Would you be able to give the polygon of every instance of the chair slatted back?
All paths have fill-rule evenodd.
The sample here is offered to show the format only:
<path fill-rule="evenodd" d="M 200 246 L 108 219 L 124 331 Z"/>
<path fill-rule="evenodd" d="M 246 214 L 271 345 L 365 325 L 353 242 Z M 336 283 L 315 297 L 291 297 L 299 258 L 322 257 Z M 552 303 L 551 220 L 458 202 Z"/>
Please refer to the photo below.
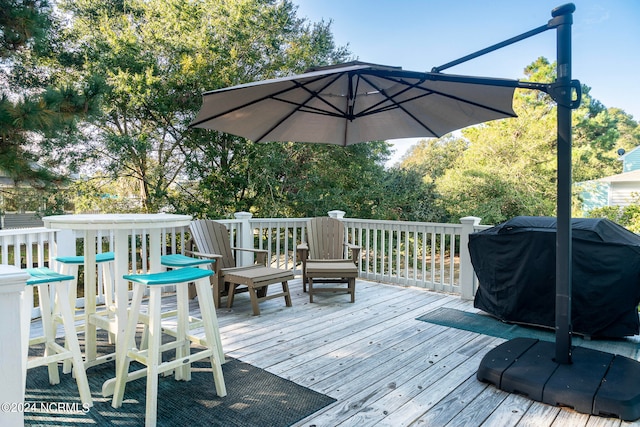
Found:
<path fill-rule="evenodd" d="M 220 255 L 222 256 L 219 267 L 222 268 L 230 268 L 236 266 L 233 250 L 231 249 L 229 232 L 225 225 L 211 220 L 195 220 L 190 223 L 190 229 L 193 240 L 199 252 Z"/>
<path fill-rule="evenodd" d="M 309 259 L 344 259 L 344 225 L 340 220 L 328 217 L 319 217 L 308 220 L 307 227 L 307 242 L 309 246 Z"/>

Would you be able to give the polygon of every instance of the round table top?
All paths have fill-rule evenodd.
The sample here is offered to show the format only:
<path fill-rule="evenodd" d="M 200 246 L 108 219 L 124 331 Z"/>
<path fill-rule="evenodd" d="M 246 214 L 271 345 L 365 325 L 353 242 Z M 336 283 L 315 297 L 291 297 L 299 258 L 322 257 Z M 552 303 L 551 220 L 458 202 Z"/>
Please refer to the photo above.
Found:
<path fill-rule="evenodd" d="M 160 228 L 180 227 L 189 225 L 192 218 L 190 215 L 185 215 L 159 213 L 155 214 L 93 214 L 59 215 L 49 216 L 43 217 L 45 227 L 81 230 L 127 229 Z"/>

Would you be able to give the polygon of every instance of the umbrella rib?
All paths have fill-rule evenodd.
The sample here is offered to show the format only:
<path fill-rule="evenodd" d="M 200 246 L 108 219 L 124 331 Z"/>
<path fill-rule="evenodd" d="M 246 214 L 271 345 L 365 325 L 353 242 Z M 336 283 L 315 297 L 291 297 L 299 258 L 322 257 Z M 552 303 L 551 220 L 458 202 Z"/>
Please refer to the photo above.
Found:
<path fill-rule="evenodd" d="M 339 109 L 338 109 L 330 103 L 320 97 L 315 93 L 304 86 L 297 81 L 292 80 L 293 86 L 288 87 L 274 93 L 255 99 L 243 104 L 210 116 L 189 124 L 189 127 L 196 127 L 201 124 L 211 120 L 214 120 L 227 114 L 240 110 L 268 99 L 273 99 L 282 102 L 286 102 L 295 105 L 299 105 L 293 102 L 284 100 L 276 97 L 296 89 L 301 88 L 310 93 L 312 97 L 306 100 L 305 103 L 309 102 L 314 97 L 316 97 L 340 113 Z M 340 76 L 336 73 L 336 77 L 324 86 L 323 89 L 335 81 Z M 306 83 L 318 81 L 323 79 L 323 77 L 319 77 Z M 342 117 L 342 114 L 336 114 L 336 116 Z M 320 112 L 324 111 L 320 109 L 316 109 Z M 327 111 L 327 114 L 331 115 L 331 112 Z"/>
<path fill-rule="evenodd" d="M 374 114 L 377 112 L 384 111 L 395 108 L 398 108 L 405 112 L 406 114 L 419 124 L 427 131 L 433 135 L 440 136 L 429 127 L 429 126 L 407 110 L 399 103 L 394 99 L 389 96 L 384 90 L 376 85 L 368 79 L 363 75 L 359 76 L 373 87 L 377 89 L 385 98 L 387 100 L 391 102 L 394 106 L 388 106 L 382 109 L 370 112 L 372 109 L 385 102 L 386 101 L 381 101 L 365 110 L 362 111 L 366 114 L 361 114 L 358 116 L 362 116 Z M 403 93 L 413 87 L 413 85 L 406 88 L 399 93 Z M 398 82 L 397 80 L 393 79 L 386 79 L 389 80 Z M 400 81 L 400 83 L 407 84 L 403 81 Z M 420 97 L 415 97 L 416 99 Z"/>
<path fill-rule="evenodd" d="M 514 117 L 513 113 L 495 108 L 463 98 L 455 96 L 432 89 L 429 89 L 418 86 L 419 83 L 409 83 L 402 79 L 392 79 L 382 76 L 388 80 L 403 84 L 408 86 L 402 91 L 399 94 L 407 91 L 412 88 L 419 89 L 425 92 L 424 94 L 415 96 L 399 103 L 390 98 L 390 101 L 399 105 L 417 99 L 434 94 L 466 103 L 480 108 L 509 116 Z M 420 83 L 422 83 L 427 80 L 421 80 Z M 483 86 L 487 86 L 485 83 Z"/>
<path fill-rule="evenodd" d="M 297 110 L 309 113 L 329 116 L 336 117 L 344 117 L 344 114 L 343 114 L 337 110 L 340 114 L 336 113 L 332 113 L 332 112 L 315 107 L 304 105 L 284 99 L 277 98 L 273 98 L 273 99 L 283 103 L 293 105 L 298 107 Z"/>
<path fill-rule="evenodd" d="M 373 87 L 379 90 L 386 100 L 394 104 L 378 109 L 375 108 L 387 101 L 381 101 L 361 112 L 356 117 L 361 117 L 371 115 L 396 108 L 399 108 L 433 135 L 440 136 L 421 120 L 401 105 L 423 97 L 435 94 L 481 108 L 511 117 L 516 116 L 512 113 L 498 109 L 466 99 L 438 91 L 417 86 L 425 81 L 424 79 L 417 83 L 411 83 L 401 78 L 397 79 L 384 76 L 377 76 L 399 84 L 405 85 L 405 88 L 393 96 L 402 94 L 412 89 L 418 89 L 426 92 L 399 102 L 389 95 L 382 89 L 377 86 L 363 75 L 360 76 Z"/>
<path fill-rule="evenodd" d="M 338 79 L 340 75 L 336 74 L 334 78 L 329 80 L 320 90 L 318 93 L 310 90 L 304 85 L 297 81 L 293 81 L 295 86 L 289 89 L 290 90 L 297 88 L 304 90 L 311 95 L 303 102 L 299 104 L 289 101 L 282 100 L 272 96 L 266 97 L 282 102 L 287 102 L 297 107 L 284 116 L 265 132 L 260 137 L 255 140 L 255 142 L 260 142 L 270 133 L 277 128 L 297 111 L 313 112 L 312 111 L 302 110 L 304 108 L 314 108 L 306 106 L 306 104 L 315 98 L 323 102 L 339 112 L 339 110 L 332 104 L 322 98 L 319 93 Z M 325 113 L 325 115 L 333 115 L 328 111 L 325 112 L 320 109 L 316 109 L 317 111 Z M 282 92 L 275 95 L 280 95 Z M 342 115 L 335 115 L 338 116 Z"/>

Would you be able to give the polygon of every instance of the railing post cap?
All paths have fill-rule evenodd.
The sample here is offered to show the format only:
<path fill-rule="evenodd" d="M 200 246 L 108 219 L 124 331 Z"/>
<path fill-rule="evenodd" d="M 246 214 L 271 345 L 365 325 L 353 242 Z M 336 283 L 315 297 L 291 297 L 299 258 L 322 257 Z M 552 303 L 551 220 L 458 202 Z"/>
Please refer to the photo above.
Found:
<path fill-rule="evenodd" d="M 460 218 L 460 222 L 463 224 L 468 224 L 479 225 L 481 220 L 481 218 L 473 216 L 468 216 L 466 217 Z"/>
<path fill-rule="evenodd" d="M 16 266 L 0 264 L 0 293 L 9 293 L 22 291 L 26 285 L 26 282 L 30 277 L 27 272 Z"/>
<path fill-rule="evenodd" d="M 329 217 L 334 218 L 344 218 L 344 216 L 346 213 L 345 211 L 339 210 L 333 210 L 328 212 Z"/>
<path fill-rule="evenodd" d="M 233 214 L 236 219 L 248 219 L 252 218 L 253 214 L 249 212 L 237 212 Z"/>

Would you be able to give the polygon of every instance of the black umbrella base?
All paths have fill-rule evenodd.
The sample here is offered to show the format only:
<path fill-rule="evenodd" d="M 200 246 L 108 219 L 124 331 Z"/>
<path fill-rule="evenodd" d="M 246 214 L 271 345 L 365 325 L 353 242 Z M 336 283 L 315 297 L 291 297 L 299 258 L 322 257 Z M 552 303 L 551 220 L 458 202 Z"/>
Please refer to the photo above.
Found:
<path fill-rule="evenodd" d="M 640 419 L 640 363 L 630 358 L 590 349 L 575 346 L 572 350 L 572 364 L 560 364 L 554 361 L 555 353 L 555 343 L 528 338 L 515 338 L 500 345 L 486 354 L 480 364 L 477 374 L 478 380 L 489 383 L 506 392 L 522 394 L 533 400 L 556 406 L 570 407 L 579 412 L 603 416 L 614 416 L 626 421 Z"/>

